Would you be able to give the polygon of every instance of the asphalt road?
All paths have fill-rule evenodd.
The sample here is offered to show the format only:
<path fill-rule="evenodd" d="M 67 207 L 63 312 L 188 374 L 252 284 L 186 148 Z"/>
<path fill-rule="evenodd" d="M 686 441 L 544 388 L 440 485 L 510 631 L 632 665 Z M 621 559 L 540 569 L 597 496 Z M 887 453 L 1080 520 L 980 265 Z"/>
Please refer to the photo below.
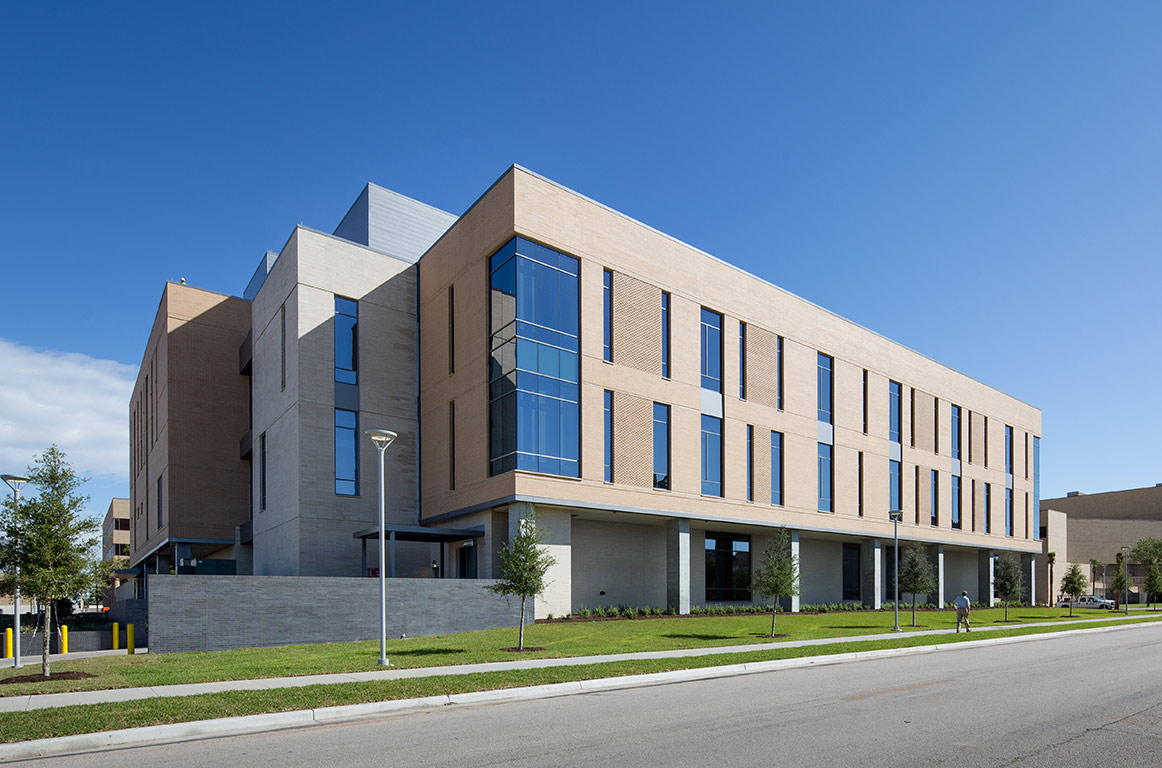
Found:
<path fill-rule="evenodd" d="M 360 722 L 36 760 L 40 766 L 244 766 L 248 768 L 295 766 L 606 766 L 1018 766 L 1022 768 L 1076 766 L 1162 766 L 1162 625 L 1132 630 L 1079 636 L 636 689 L 425 712 Z"/>

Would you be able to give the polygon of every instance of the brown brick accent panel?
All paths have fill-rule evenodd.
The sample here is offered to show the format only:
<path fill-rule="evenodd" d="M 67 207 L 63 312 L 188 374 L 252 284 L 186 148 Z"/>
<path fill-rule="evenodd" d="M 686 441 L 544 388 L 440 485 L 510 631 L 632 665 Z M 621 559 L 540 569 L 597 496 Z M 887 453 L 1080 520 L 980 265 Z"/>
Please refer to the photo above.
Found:
<path fill-rule="evenodd" d="M 984 498 L 985 492 L 985 482 L 975 479 L 971 482 L 974 495 L 972 503 L 973 505 L 973 525 L 972 530 L 984 532 L 985 528 L 985 502 Z"/>
<path fill-rule="evenodd" d="M 935 445 L 935 400 L 934 396 L 917 389 L 915 393 L 915 448 L 933 452 Z"/>
<path fill-rule="evenodd" d="M 612 292 L 613 308 L 613 362 L 645 372 L 661 376 L 661 289 L 619 272 L 614 272 Z"/>
<path fill-rule="evenodd" d="M 771 429 L 760 426 L 755 426 L 754 435 L 754 503 L 770 505 L 771 499 L 771 480 L 772 476 L 771 457 Z"/>
<path fill-rule="evenodd" d="M 931 469 L 926 467 L 918 467 L 919 471 L 919 496 L 917 500 L 918 517 L 917 524 L 923 526 L 930 526 L 932 511 L 932 492 Z M 916 392 L 919 398 L 920 393 Z"/>
<path fill-rule="evenodd" d="M 649 488 L 653 486 L 652 425 L 652 400 L 614 391 L 613 402 L 613 481 L 618 484 Z"/>
<path fill-rule="evenodd" d="M 747 329 L 747 399 L 763 405 L 778 407 L 778 335 L 749 323 Z M 769 454 L 769 433 L 768 436 L 768 450 Z"/>

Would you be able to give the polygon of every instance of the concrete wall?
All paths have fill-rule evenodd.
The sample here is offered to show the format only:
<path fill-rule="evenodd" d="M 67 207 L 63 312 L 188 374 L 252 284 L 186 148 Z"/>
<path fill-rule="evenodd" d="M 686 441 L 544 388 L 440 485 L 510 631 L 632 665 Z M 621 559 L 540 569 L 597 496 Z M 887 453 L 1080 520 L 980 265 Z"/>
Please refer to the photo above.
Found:
<path fill-rule="evenodd" d="M 802 538 L 800 542 L 800 553 L 801 603 L 823 603 L 840 602 L 842 598 L 842 561 L 843 553 L 842 542 L 836 541 Z"/>
<path fill-rule="evenodd" d="M 967 591 L 969 598 L 975 602 L 983 600 L 979 594 L 979 557 L 977 551 L 967 552 L 957 551 L 946 549 L 944 555 L 945 580 L 944 578 L 945 592 L 942 604 L 954 599 L 962 591 Z M 930 602 L 939 603 L 934 598 Z"/>
<path fill-rule="evenodd" d="M 378 639 L 379 633 L 379 579 L 320 577 L 157 575 L 148 575 L 150 653 L 165 653 Z M 387 580 L 388 638 L 427 635 L 516 626 L 519 622 L 520 598 L 498 596 L 487 589 L 492 580 L 398 579 Z M 533 620 L 529 609 L 526 621 Z"/>
<path fill-rule="evenodd" d="M 577 519 L 572 524 L 572 609 L 591 608 L 601 605 L 666 607 L 666 530 L 663 526 L 627 524 Z M 702 561 L 691 557 L 691 571 L 702 568 Z M 704 595 L 691 592 L 691 602 L 700 604 Z"/>

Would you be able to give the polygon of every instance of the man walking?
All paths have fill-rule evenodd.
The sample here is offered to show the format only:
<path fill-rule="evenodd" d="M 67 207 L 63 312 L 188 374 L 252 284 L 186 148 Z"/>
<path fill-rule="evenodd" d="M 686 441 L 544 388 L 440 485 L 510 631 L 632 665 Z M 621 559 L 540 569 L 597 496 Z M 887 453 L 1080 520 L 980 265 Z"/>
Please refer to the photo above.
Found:
<path fill-rule="evenodd" d="M 967 595 L 967 591 L 962 591 L 961 595 L 954 600 L 957 616 L 957 621 L 956 632 L 960 632 L 961 623 L 963 622 L 966 632 L 971 632 L 971 628 L 969 622 L 969 616 L 971 608 L 971 602 Z"/>

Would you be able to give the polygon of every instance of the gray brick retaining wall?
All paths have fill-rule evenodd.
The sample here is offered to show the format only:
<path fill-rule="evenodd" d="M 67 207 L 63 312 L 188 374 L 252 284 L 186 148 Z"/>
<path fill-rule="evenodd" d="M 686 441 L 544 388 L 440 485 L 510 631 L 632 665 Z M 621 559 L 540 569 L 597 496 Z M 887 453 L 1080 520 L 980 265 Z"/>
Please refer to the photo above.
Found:
<path fill-rule="evenodd" d="M 149 653 L 164 653 L 379 639 L 379 581 L 367 578 L 267 576 L 152 575 L 148 577 Z M 520 600 L 497 595 L 487 589 L 493 580 L 415 579 L 387 579 L 387 637 L 396 638 L 516 626 L 519 622 Z M 526 621 L 532 621 L 533 605 L 527 607 Z"/>

